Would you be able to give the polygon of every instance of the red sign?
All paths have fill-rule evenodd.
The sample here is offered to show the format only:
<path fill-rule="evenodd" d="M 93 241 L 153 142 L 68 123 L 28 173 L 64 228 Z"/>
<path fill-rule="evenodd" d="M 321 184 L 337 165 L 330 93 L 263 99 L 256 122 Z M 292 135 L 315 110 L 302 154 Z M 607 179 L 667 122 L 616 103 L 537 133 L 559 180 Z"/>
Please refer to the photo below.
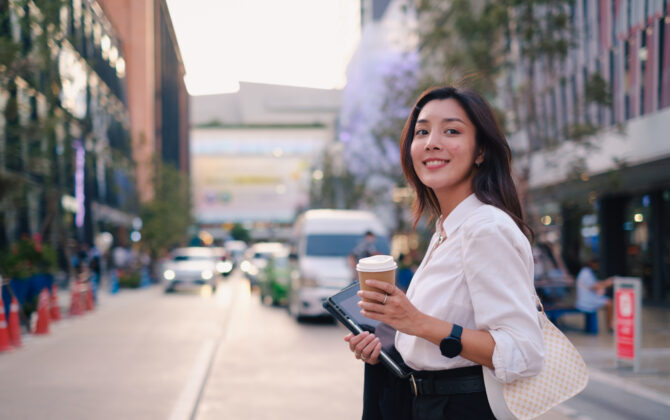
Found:
<path fill-rule="evenodd" d="M 635 355 L 635 295 L 633 289 L 620 289 L 616 291 L 615 297 L 616 301 L 615 305 L 616 309 L 616 341 L 617 345 L 616 352 L 618 358 L 627 359 L 634 359 Z"/>

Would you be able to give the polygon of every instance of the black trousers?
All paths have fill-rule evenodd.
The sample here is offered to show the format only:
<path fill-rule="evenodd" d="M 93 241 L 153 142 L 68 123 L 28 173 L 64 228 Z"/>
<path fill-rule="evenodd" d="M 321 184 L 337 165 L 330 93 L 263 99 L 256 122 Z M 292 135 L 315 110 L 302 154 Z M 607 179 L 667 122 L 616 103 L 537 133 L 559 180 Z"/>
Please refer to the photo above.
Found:
<path fill-rule="evenodd" d="M 380 364 L 373 366 L 365 363 L 364 402 L 362 420 L 434 420 L 451 419 L 466 420 L 470 419 L 475 420 L 495 419 L 488 402 L 485 391 L 479 392 L 449 395 L 424 395 L 414 396 L 409 380 L 398 378 Z"/>

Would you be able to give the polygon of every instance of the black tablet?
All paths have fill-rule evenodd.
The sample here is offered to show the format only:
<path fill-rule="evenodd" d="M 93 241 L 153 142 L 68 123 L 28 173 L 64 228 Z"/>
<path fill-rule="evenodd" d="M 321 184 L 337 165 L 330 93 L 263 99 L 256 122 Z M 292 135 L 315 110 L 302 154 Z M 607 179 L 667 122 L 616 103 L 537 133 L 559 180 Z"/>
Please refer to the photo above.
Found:
<path fill-rule="evenodd" d="M 330 297 L 323 304 L 324 308 L 353 333 L 357 335 L 365 331 L 369 331 L 379 338 L 382 344 L 382 349 L 379 357 L 383 364 L 397 376 L 403 378 L 407 378 L 413 371 L 407 366 L 394 346 L 395 336 L 396 330 L 390 326 L 380 322 L 363 316 L 360 312 L 361 308 L 357 305 L 361 298 L 357 294 L 360 284 L 356 282 Z"/>

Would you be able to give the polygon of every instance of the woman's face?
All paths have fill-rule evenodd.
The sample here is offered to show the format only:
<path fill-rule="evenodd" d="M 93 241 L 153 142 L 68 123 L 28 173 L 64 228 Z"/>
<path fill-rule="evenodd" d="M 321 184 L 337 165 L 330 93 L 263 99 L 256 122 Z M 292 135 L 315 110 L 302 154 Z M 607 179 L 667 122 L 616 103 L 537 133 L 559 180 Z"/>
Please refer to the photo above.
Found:
<path fill-rule="evenodd" d="M 410 150 L 414 169 L 422 183 L 433 190 L 438 197 L 444 193 L 454 193 L 458 192 L 468 195 L 472 192 L 472 182 L 475 172 L 475 164 L 483 161 L 483 155 L 476 152 L 476 144 L 475 139 L 476 129 L 459 103 L 454 99 L 433 100 L 427 103 L 419 113 Z"/>

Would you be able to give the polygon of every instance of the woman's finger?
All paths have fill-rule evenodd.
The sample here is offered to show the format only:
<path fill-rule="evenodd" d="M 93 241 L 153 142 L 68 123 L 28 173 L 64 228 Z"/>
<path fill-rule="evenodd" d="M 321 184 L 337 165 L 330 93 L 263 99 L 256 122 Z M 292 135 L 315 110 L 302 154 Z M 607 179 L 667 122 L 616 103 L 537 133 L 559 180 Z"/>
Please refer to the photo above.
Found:
<path fill-rule="evenodd" d="M 348 340 L 350 349 L 353 353 L 354 352 L 356 347 L 360 342 L 362 340 L 370 334 L 370 333 L 366 331 L 364 332 L 354 336 L 352 333 L 352 337 Z"/>
<path fill-rule="evenodd" d="M 385 298 L 388 295 L 385 293 L 381 293 L 377 292 L 361 290 L 357 292 L 358 296 L 359 296 L 363 299 L 371 300 L 377 302 L 383 302 Z"/>
<path fill-rule="evenodd" d="M 377 345 L 381 341 L 377 338 L 376 338 L 372 340 L 362 349 L 361 354 L 367 358 L 371 357 Z"/>
<path fill-rule="evenodd" d="M 370 352 L 364 353 L 365 350 L 371 342 L 372 342 L 377 338 L 372 334 L 370 334 L 367 336 L 358 343 L 355 348 L 355 353 L 360 354 L 366 354 Z"/>
<path fill-rule="evenodd" d="M 388 294 L 391 295 L 395 293 L 400 290 L 394 285 L 389 283 L 377 280 L 369 279 L 370 280 L 366 280 L 367 287 L 368 286 L 373 287 L 382 290 Z"/>

